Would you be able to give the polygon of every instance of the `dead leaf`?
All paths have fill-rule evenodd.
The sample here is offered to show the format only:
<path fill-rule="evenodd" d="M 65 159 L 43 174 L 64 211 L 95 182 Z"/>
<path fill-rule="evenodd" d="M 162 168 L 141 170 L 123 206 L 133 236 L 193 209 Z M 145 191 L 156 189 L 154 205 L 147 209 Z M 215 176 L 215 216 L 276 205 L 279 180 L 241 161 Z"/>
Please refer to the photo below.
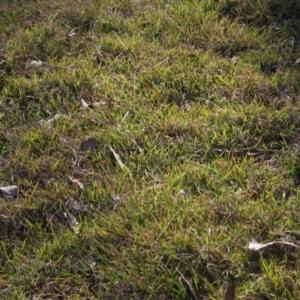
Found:
<path fill-rule="evenodd" d="M 68 223 L 73 231 L 76 233 L 80 232 L 79 231 L 79 222 L 77 220 L 74 215 L 73 215 L 69 212 L 65 212 L 64 215 L 66 218 L 68 222 Z"/>
<path fill-rule="evenodd" d="M 9 199 L 10 200 L 14 200 L 16 198 L 18 191 L 18 187 L 15 185 L 10 185 L 12 186 L 0 187 L 0 195 L 5 197 Z"/>
<path fill-rule="evenodd" d="M 226 300 L 234 300 L 235 298 L 235 286 L 226 282 L 224 285 L 223 299 Z"/>
<path fill-rule="evenodd" d="M 40 124 L 44 124 L 42 123 L 48 124 L 52 124 L 58 120 L 60 118 L 65 116 L 61 114 L 55 114 L 53 117 L 47 120 L 41 120 L 37 122 Z"/>
<path fill-rule="evenodd" d="M 98 147 L 98 143 L 95 138 L 90 138 L 85 141 L 81 143 L 79 150 L 79 152 L 85 152 L 93 150 L 97 148 Z"/>
<path fill-rule="evenodd" d="M 67 33 L 67 37 L 70 38 L 74 37 L 77 33 L 77 28 L 76 27 L 74 28 L 69 32 Z"/>
<path fill-rule="evenodd" d="M 66 203 L 65 205 L 68 210 L 73 209 L 78 211 L 85 212 L 89 210 L 89 206 L 87 205 L 82 205 L 77 201 L 72 198 L 70 198 Z"/>
<path fill-rule="evenodd" d="M 82 98 L 80 99 L 82 107 L 85 109 L 85 108 L 89 108 L 89 104 L 83 99 Z"/>
<path fill-rule="evenodd" d="M 69 178 L 71 182 L 75 183 L 81 188 L 79 189 L 84 189 L 84 186 L 79 180 L 75 179 L 71 176 L 67 177 Z"/>
<path fill-rule="evenodd" d="M 114 193 L 112 193 L 111 197 L 114 202 L 121 202 L 122 200 L 122 196 L 118 194 Z"/>
<path fill-rule="evenodd" d="M 246 272 L 250 274 L 259 272 L 260 270 L 260 263 L 257 261 L 252 261 L 246 269 Z"/>
<path fill-rule="evenodd" d="M 83 252 L 84 251 L 81 252 L 75 249 L 74 249 L 70 251 L 69 252 L 70 262 L 73 268 L 81 272 L 85 272 L 84 273 L 94 269 L 97 263 L 92 255 L 89 255 Z"/>
<path fill-rule="evenodd" d="M 290 242 L 282 241 L 276 241 L 265 243 L 266 244 L 261 243 L 257 243 L 257 242 L 253 240 L 254 241 L 249 242 L 249 244 L 248 248 L 251 250 L 258 251 L 265 248 L 269 247 L 273 245 L 276 245 L 281 244 L 295 247 L 299 247 L 297 245 Z"/>
<path fill-rule="evenodd" d="M 104 101 L 90 103 L 90 104 L 86 102 L 82 97 L 80 100 L 82 108 L 83 109 L 88 109 L 88 108 L 92 109 L 96 107 L 97 106 L 102 105 L 106 105 L 106 102 Z"/>
<path fill-rule="evenodd" d="M 38 59 L 28 59 L 27 61 L 27 65 L 31 67 L 39 67 L 47 65 L 48 64 Z"/>
<path fill-rule="evenodd" d="M 279 30 L 281 26 L 279 22 L 277 21 L 273 21 L 269 26 L 270 29 L 273 30 Z"/>
<path fill-rule="evenodd" d="M 292 279 L 288 277 L 285 277 L 284 280 L 284 285 L 287 290 L 288 290 L 291 295 L 293 295 L 294 289 L 294 283 Z"/>

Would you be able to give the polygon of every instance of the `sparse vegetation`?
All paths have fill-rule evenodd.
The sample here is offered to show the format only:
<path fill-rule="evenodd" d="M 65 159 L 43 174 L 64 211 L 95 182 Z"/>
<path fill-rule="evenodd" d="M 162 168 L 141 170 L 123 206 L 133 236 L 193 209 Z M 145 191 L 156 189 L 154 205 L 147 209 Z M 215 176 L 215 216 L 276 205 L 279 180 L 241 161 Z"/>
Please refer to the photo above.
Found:
<path fill-rule="evenodd" d="M 63 1 L 3 1 L 0 10 L 0 219 L 0 299 L 223 299 L 234 299 L 300 299 L 299 265 L 300 159 L 300 2 L 272 0 L 132 1 L 91 0 Z"/>

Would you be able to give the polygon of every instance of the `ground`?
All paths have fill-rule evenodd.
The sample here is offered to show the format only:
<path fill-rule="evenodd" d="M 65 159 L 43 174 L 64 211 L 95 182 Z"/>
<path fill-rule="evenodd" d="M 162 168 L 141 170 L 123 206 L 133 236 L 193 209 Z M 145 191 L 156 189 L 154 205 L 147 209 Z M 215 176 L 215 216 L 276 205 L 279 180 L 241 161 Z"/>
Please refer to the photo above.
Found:
<path fill-rule="evenodd" d="M 300 149 L 300 2 L 293 0 L 283 3 L 279 0 L 125 1 L 96 0 L 12 1 L 4 0 L 0 10 L 0 271 L 0 299 L 223 299 L 300 299 L 299 280 Z"/>

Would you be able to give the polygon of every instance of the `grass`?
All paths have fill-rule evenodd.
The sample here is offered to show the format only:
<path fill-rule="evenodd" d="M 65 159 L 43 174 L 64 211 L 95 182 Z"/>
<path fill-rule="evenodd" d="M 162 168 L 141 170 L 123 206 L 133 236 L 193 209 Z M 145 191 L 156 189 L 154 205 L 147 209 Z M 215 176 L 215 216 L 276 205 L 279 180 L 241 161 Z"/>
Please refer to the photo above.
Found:
<path fill-rule="evenodd" d="M 56 1 L 6 1 L 0 10 L 0 187 L 17 186 L 17 197 L 10 199 L 2 195 L 0 219 L 0 295 L 2 299 L 234 299 L 224 287 L 235 288 L 235 299 L 299 299 L 299 200 L 300 196 L 299 141 L 300 85 L 299 81 L 300 29 L 298 0 L 283 4 L 276 0 L 130 1 Z M 252 239 L 259 243 L 278 242 L 259 250 L 248 249 Z"/>

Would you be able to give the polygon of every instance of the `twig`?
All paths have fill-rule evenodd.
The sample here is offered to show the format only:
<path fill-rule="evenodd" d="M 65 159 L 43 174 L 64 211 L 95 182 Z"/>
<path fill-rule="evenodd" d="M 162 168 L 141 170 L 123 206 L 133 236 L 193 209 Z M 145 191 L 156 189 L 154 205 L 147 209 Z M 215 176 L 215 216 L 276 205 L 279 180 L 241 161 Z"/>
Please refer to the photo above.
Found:
<path fill-rule="evenodd" d="M 133 137 L 131 137 L 131 139 L 135 145 L 138 149 L 141 154 L 143 154 L 143 149 L 141 148 Z"/>
<path fill-rule="evenodd" d="M 170 59 L 168 55 L 167 58 L 155 65 L 152 67 L 156 67 L 168 61 L 170 61 Z"/>
<path fill-rule="evenodd" d="M 134 81 L 134 87 L 133 85 L 134 89 L 134 98 L 136 95 L 136 77 L 135 75 L 133 79 Z"/>
<path fill-rule="evenodd" d="M 117 34 L 115 31 L 113 33 L 124 47 L 126 51 L 130 50 L 128 48 Z"/>
<path fill-rule="evenodd" d="M 130 110 L 128 110 L 125 114 L 121 121 L 120 122 L 118 126 L 120 127 L 123 123 L 129 114 L 130 112 Z"/>
<path fill-rule="evenodd" d="M 153 65 L 149 67 L 147 67 L 147 68 L 143 70 L 143 72 L 147 72 L 146 71 L 154 68 L 168 61 L 170 61 L 170 59 L 168 55 L 165 59 L 155 65 Z"/>
<path fill-rule="evenodd" d="M 155 240 L 151 245 L 151 247 L 158 241 L 165 231 L 169 226 L 175 217 L 178 215 L 179 211 L 179 209 L 173 216 L 165 227 L 158 236 Z"/>
<path fill-rule="evenodd" d="M 60 141 L 66 145 L 66 147 L 67 147 L 72 150 L 72 151 L 74 155 L 74 162 L 71 167 L 75 167 L 79 162 L 79 160 L 76 152 L 74 148 L 67 144 L 67 142 L 65 138 L 61 136 L 59 136 Z"/>
<path fill-rule="evenodd" d="M 114 157 L 122 170 L 124 171 L 125 169 L 129 174 L 131 178 L 132 176 L 132 175 L 130 171 L 122 161 L 120 157 L 110 145 L 108 145 L 109 148 Z"/>
<path fill-rule="evenodd" d="M 220 107 L 218 104 L 214 103 L 214 102 L 202 97 L 196 97 L 207 102 L 208 103 L 218 107 Z"/>
<path fill-rule="evenodd" d="M 120 156 L 116 153 L 114 149 L 109 145 L 108 146 L 109 148 L 117 162 L 122 170 L 126 169 L 126 167 L 121 160 Z"/>
<path fill-rule="evenodd" d="M 199 300 L 199 298 L 198 298 L 194 288 L 193 287 L 189 280 L 178 270 L 177 271 L 182 281 L 184 282 L 188 289 L 191 295 L 194 300 Z"/>

